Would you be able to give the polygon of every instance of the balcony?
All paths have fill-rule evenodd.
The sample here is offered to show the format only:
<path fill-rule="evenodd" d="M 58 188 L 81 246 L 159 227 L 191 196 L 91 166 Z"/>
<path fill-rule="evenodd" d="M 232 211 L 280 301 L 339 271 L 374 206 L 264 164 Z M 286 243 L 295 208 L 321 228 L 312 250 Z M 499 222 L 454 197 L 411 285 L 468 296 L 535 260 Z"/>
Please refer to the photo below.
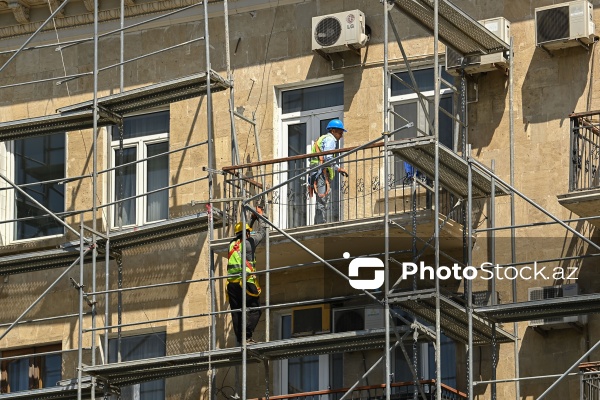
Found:
<path fill-rule="evenodd" d="M 223 179 L 224 199 L 237 199 L 257 194 L 288 181 L 285 185 L 268 193 L 261 202 L 266 206 L 270 220 L 278 227 L 313 250 L 322 247 L 324 238 L 328 238 L 328 251 L 338 256 L 349 250 L 347 240 L 356 239 L 351 242 L 355 253 L 365 254 L 383 252 L 384 240 L 385 190 L 389 195 L 390 237 L 393 249 L 411 249 L 413 236 L 417 236 L 418 248 L 425 248 L 425 255 L 433 250 L 427 243 L 433 245 L 434 219 L 433 181 L 422 172 L 406 173 L 410 170 L 404 160 L 389 152 L 390 172 L 385 177 L 383 145 L 377 144 L 354 152 L 343 159 L 340 164 L 348 171 L 348 178 L 337 175 L 330 183 L 329 205 L 326 223 L 315 224 L 316 194 L 309 195 L 310 181 L 303 173 L 309 169 L 309 155 L 302 155 L 222 168 L 226 173 Z M 441 243 L 441 250 L 461 257 L 463 244 L 462 207 L 461 196 L 441 185 L 439 218 Z M 270 237 L 270 244 L 278 246 L 277 251 L 271 253 L 271 262 L 276 263 L 273 257 L 282 256 L 282 266 L 291 255 L 302 257 L 303 252 L 282 233 L 273 231 Z M 225 254 L 231 236 L 233 224 L 239 219 L 240 200 L 227 203 L 225 219 L 229 221 L 230 231 L 225 233 L 224 238 L 213 242 L 213 250 Z M 352 148 L 321 153 L 325 155 L 346 152 Z"/>
<path fill-rule="evenodd" d="M 600 205 L 600 111 L 572 114 L 570 123 L 571 131 L 569 183 L 569 193 L 557 196 L 560 204 L 581 217 L 594 217 L 599 215 Z M 593 219 L 589 221 L 596 226 L 600 226 L 600 219 Z"/>

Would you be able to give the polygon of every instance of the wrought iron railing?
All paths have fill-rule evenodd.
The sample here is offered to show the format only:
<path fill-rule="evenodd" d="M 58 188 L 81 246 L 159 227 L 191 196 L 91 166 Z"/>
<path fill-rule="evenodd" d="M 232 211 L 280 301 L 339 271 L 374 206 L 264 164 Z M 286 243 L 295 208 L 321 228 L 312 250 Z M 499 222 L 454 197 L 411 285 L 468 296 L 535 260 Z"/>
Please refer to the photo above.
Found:
<path fill-rule="evenodd" d="M 268 396 L 270 400 L 286 400 L 290 399 L 307 400 L 336 400 L 341 398 L 348 390 L 348 388 L 342 388 L 298 393 L 283 395 Z M 357 387 L 353 389 L 349 398 L 354 400 L 361 399 L 378 400 L 385 399 L 385 384 L 374 385 Z M 417 386 L 412 382 L 396 382 L 391 384 L 391 398 L 397 400 L 413 400 L 415 393 L 419 394 L 419 399 L 421 399 Z M 441 400 L 456 400 L 467 399 L 467 395 L 454 388 L 442 383 L 442 391 Z M 419 383 L 427 400 L 435 400 L 436 383 L 435 380 L 421 380 Z M 265 398 L 257 398 L 251 400 L 265 400 Z"/>
<path fill-rule="evenodd" d="M 389 192 L 389 211 L 391 215 L 433 208 L 433 184 L 432 179 L 411 168 L 396 156 L 390 155 L 390 172 L 386 177 L 384 173 L 384 162 L 383 145 L 373 145 L 350 154 L 341 161 L 341 165 L 349 173 L 348 178 L 337 174 L 330 184 L 331 189 L 327 212 L 327 222 L 333 222 L 372 218 L 382 216 L 385 210 L 385 189 Z M 310 196 L 311 177 L 302 174 L 309 169 L 310 154 L 296 156 L 223 168 L 226 173 L 225 178 L 225 197 L 240 199 L 245 190 L 245 196 L 256 194 L 282 183 L 292 178 L 297 177 L 282 187 L 268 193 L 264 201 L 268 203 L 272 220 L 282 228 L 293 228 L 315 224 L 316 193 Z M 458 222 L 462 221 L 462 207 L 456 207 L 458 198 L 449 191 L 442 187 L 440 191 L 440 213 Z M 234 220 L 240 203 L 232 203 L 226 211 L 237 211 L 228 213 Z M 352 148 L 320 153 L 320 155 L 339 154 Z"/>
<path fill-rule="evenodd" d="M 579 365 L 580 375 L 580 400 L 600 400 L 600 362 L 587 362 Z"/>
<path fill-rule="evenodd" d="M 600 111 L 595 112 L 571 114 L 571 162 L 569 184 L 569 190 L 571 191 L 592 189 L 600 187 Z"/>

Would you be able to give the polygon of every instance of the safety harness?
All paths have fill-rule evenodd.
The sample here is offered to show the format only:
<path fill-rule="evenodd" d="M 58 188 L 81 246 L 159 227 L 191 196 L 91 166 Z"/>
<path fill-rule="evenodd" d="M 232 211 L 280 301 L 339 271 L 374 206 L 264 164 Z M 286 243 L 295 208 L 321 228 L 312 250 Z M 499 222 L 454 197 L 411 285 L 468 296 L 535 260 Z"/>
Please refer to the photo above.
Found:
<path fill-rule="evenodd" d="M 242 246 L 241 239 L 238 239 L 230 244 L 229 256 L 227 274 L 231 276 L 226 280 L 230 283 L 239 283 L 243 288 L 242 277 Z M 247 283 L 252 284 L 256 287 L 257 293 L 252 292 L 247 288 L 247 294 L 251 296 L 258 297 L 261 293 L 261 289 L 258 282 L 258 279 L 254 273 L 255 271 L 255 260 L 246 260 Z"/>
<path fill-rule="evenodd" d="M 330 192 L 330 180 L 333 180 L 335 173 L 333 167 L 327 167 L 323 169 L 320 169 L 314 177 L 312 184 L 308 186 L 309 196 L 312 199 L 313 193 L 322 198 L 327 196 Z M 311 152 L 314 154 L 317 153 L 322 153 L 322 143 L 325 137 L 331 134 L 330 132 L 326 135 L 321 136 L 318 140 L 313 143 Z M 324 194 L 320 194 L 318 191 L 317 180 L 318 182 L 318 176 L 321 172 L 324 176 L 326 189 Z M 312 157 L 310 161 L 310 167 L 313 168 L 317 165 L 322 165 L 324 162 L 324 157 L 322 154 L 317 157 Z"/>

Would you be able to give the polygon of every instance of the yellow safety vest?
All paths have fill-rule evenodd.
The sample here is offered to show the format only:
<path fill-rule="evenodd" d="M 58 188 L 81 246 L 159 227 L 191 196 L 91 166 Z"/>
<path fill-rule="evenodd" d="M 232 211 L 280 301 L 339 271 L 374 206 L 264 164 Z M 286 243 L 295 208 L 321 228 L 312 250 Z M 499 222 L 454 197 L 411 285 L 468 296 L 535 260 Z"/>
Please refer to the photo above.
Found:
<path fill-rule="evenodd" d="M 238 283 L 242 286 L 242 256 L 241 252 L 243 247 L 241 238 L 231 242 L 229 249 L 227 274 L 231 276 L 227 278 L 227 282 Z M 258 293 L 257 294 L 247 290 L 247 294 L 253 296 L 259 296 L 261 292 L 261 289 L 258 282 L 258 279 L 254 273 L 256 260 L 246 260 L 247 283 L 255 285 Z"/>

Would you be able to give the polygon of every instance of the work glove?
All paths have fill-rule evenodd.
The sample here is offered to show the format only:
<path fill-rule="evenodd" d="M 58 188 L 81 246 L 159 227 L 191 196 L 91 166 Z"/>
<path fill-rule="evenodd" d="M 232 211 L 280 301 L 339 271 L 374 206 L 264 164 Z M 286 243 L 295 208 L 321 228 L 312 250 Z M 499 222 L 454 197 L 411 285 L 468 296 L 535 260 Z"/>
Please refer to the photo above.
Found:
<path fill-rule="evenodd" d="M 348 177 L 348 173 L 345 169 L 340 167 L 338 170 L 338 173 L 343 176 L 347 178 Z"/>

